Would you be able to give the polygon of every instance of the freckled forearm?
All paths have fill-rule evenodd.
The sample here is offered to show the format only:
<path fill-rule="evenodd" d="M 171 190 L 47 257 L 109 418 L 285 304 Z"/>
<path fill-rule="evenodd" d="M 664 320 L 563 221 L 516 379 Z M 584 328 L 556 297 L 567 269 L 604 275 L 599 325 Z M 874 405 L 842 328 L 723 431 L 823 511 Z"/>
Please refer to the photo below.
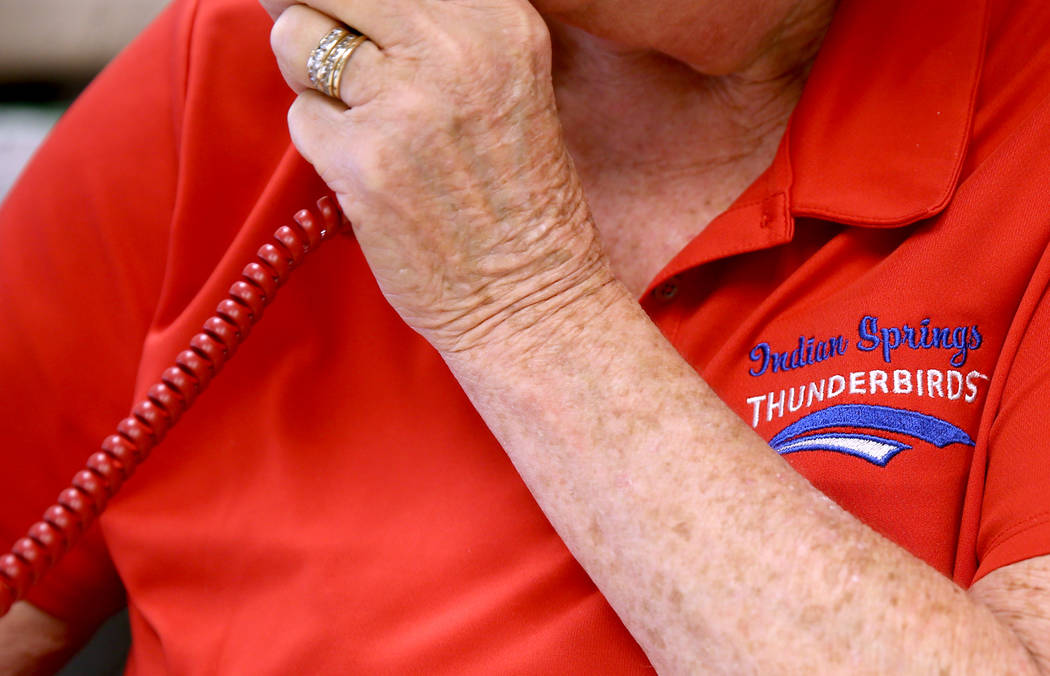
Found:
<path fill-rule="evenodd" d="M 810 672 L 883 673 L 1027 673 L 1035 668 L 1020 642 L 986 610 L 950 581 L 844 512 L 799 476 L 725 406 L 663 338 L 622 286 L 605 283 L 572 307 L 561 310 L 556 321 L 537 324 L 533 341 L 528 328 L 477 350 L 445 357 L 558 531 L 662 673 L 796 673 Z"/>

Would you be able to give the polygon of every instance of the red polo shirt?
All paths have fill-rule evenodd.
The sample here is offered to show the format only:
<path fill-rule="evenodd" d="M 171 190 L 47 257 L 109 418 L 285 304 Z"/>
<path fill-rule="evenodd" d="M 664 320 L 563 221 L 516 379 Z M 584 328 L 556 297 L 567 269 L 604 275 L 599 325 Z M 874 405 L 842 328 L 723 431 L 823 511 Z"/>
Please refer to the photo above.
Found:
<path fill-rule="evenodd" d="M 872 526 L 964 585 L 995 567 L 1050 552 L 1050 464 L 1047 460 L 1050 306 L 1043 298 L 1049 278 L 1050 145 L 1050 7 L 1041 2 L 867 2 L 844 0 L 772 167 L 667 266 L 642 301 L 655 322 L 733 408 L 814 484 Z M 134 638 L 130 673 L 645 673 L 646 659 L 556 535 L 439 358 L 384 303 L 353 239 L 341 237 L 301 267 L 223 374 L 115 499 L 89 541 L 35 588 L 30 600 L 58 616 L 89 625 L 121 604 L 116 571 L 127 590 Z M 0 213 L 0 413 L 7 436 L 1 536 L 16 539 L 198 328 L 258 244 L 326 189 L 289 145 L 284 115 L 291 98 L 268 52 L 269 21 L 252 0 L 181 0 L 106 72 L 64 118 Z"/>

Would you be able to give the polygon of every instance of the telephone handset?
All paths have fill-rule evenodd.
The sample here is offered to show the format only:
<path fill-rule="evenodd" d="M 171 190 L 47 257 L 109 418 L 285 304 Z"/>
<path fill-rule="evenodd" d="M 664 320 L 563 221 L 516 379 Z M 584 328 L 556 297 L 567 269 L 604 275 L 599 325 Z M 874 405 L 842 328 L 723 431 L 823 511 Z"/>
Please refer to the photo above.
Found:
<path fill-rule="evenodd" d="M 349 224 L 332 199 L 326 196 L 317 201 L 317 214 L 305 208 L 293 216 L 294 226 L 284 225 L 277 229 L 271 241 L 262 245 L 205 324 L 146 394 L 116 427 L 116 433 L 105 438 L 99 451 L 92 454 L 57 500 L 0 561 L 0 617 L 6 614 L 14 602 L 24 597 L 29 588 L 75 544 L 141 462 L 160 441 L 232 355 L 290 273 L 306 255 L 338 231 L 349 231 Z"/>

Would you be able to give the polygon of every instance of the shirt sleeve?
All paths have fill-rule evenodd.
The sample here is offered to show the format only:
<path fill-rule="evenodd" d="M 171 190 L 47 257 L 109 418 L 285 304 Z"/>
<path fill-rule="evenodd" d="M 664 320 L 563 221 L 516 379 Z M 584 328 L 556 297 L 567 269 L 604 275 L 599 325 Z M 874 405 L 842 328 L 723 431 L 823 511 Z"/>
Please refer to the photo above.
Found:
<path fill-rule="evenodd" d="M 0 209 L 0 424 L 5 433 L 3 489 L 0 493 L 0 534 L 5 547 L 25 533 L 129 409 L 143 341 L 160 293 L 177 178 L 177 104 L 180 77 L 179 36 L 186 3 L 177 2 L 101 74 L 57 124 Z M 124 604 L 122 589 L 97 527 L 29 592 L 28 601 L 80 628 L 90 629 Z"/>
<path fill-rule="evenodd" d="M 1028 316 L 1025 326 L 1017 327 L 1020 338 L 1004 384 L 999 410 L 990 432 L 986 478 L 977 543 L 978 567 L 975 580 L 1002 566 L 1037 556 L 1050 554 L 1050 346 L 1050 249 L 1047 249 L 1034 277 L 1028 300 L 1031 309 L 1025 310 L 1023 303 L 1021 316 Z"/>

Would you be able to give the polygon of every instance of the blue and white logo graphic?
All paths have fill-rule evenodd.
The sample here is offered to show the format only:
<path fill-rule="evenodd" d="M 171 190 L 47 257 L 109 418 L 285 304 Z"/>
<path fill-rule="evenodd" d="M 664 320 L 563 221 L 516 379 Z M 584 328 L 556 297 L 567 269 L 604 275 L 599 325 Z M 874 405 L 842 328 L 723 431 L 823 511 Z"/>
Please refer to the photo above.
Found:
<path fill-rule="evenodd" d="M 888 432 L 917 438 L 941 448 L 956 443 L 974 446 L 975 442 L 960 428 L 936 417 L 909 410 L 876 405 L 844 404 L 823 409 L 808 415 L 787 427 L 770 440 L 770 446 L 781 455 L 803 451 L 823 450 L 853 455 L 883 468 L 896 454 L 913 447 L 900 441 L 878 435 L 877 432 Z M 850 429 L 846 433 L 839 429 Z"/>

